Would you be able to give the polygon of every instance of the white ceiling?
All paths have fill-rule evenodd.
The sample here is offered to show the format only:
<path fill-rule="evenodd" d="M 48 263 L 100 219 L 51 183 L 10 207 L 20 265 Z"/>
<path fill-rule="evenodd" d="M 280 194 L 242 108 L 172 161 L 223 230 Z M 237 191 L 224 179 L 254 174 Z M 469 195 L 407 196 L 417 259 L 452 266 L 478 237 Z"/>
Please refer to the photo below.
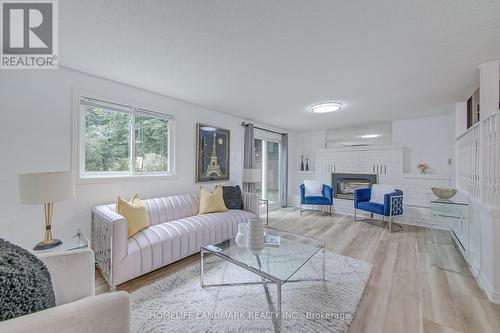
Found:
<path fill-rule="evenodd" d="M 207 107 L 290 130 L 302 130 L 351 126 L 361 123 L 376 122 L 447 112 L 454 103 L 465 99 L 471 94 L 478 82 L 477 66 L 483 62 L 500 58 L 500 0 L 367 0 L 363 1 L 329 0 L 209 0 L 148 1 L 116 0 L 65 0 L 60 2 L 60 64 L 65 66 L 181 99 Z M 306 109 L 313 103 L 329 100 L 340 101 L 346 106 L 342 111 L 332 114 L 312 114 Z"/>

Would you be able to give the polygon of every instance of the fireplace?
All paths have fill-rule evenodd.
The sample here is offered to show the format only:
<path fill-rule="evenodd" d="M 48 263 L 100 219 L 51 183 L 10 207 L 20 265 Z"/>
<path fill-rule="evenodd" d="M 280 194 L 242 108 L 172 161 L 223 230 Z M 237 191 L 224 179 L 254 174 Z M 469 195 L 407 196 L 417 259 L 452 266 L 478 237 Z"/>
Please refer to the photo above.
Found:
<path fill-rule="evenodd" d="M 354 190 L 362 188 L 370 188 L 372 184 L 377 184 L 377 174 L 354 174 L 336 173 L 332 173 L 332 186 L 335 198 L 354 200 Z"/>

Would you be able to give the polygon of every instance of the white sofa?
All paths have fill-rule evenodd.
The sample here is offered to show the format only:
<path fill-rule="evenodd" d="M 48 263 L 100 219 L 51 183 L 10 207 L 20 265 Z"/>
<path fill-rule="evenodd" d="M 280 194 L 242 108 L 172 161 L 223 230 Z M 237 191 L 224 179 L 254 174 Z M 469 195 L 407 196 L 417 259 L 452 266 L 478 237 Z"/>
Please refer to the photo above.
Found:
<path fill-rule="evenodd" d="M 127 220 L 115 211 L 115 204 L 102 205 L 94 207 L 92 211 L 92 241 L 98 267 L 112 289 L 122 283 L 199 252 L 201 244 L 215 244 L 236 236 L 238 224 L 258 215 L 258 199 L 256 193 L 243 193 L 244 210 L 230 210 L 226 212 L 198 215 L 199 205 L 198 195 L 190 194 L 143 200 L 147 210 L 150 226 L 128 239 L 128 229 Z"/>
<path fill-rule="evenodd" d="M 95 278 L 94 255 L 92 250 L 86 249 L 63 252 L 57 252 L 39 255 L 40 259 L 45 263 L 50 273 L 56 300 L 56 306 L 48 309 L 0 322 L 0 332 L 23 333 L 51 333 L 55 332 L 66 333 L 100 332 L 115 333 L 125 333 L 130 332 L 130 319 L 129 294 L 123 291 L 104 294 L 95 296 Z"/>

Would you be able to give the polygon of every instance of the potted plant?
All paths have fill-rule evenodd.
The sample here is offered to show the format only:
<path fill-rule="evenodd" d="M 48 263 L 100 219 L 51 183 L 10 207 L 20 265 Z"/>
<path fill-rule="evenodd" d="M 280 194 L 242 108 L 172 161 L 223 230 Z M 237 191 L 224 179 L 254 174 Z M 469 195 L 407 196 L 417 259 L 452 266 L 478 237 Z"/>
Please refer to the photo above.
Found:
<path fill-rule="evenodd" d="M 424 163 L 418 163 L 417 165 L 417 169 L 419 170 L 421 174 L 425 174 L 426 173 L 426 169 L 430 166 L 428 164 Z"/>

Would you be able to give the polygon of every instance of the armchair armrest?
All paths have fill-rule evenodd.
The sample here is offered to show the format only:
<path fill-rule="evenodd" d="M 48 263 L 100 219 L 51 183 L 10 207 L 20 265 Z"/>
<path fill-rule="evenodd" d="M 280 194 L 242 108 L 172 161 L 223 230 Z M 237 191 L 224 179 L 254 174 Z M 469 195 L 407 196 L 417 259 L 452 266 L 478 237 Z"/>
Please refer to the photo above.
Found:
<path fill-rule="evenodd" d="M 88 296 L 93 296 L 95 293 L 95 275 L 94 254 L 92 250 L 88 249 L 50 253 L 38 255 L 47 267 L 50 273 L 57 305 L 73 302 Z"/>
<path fill-rule="evenodd" d="M 306 185 L 302 184 L 300 186 L 300 196 L 301 204 L 305 204 L 305 186 Z"/>
<path fill-rule="evenodd" d="M 399 190 L 384 195 L 384 215 L 387 216 L 393 216 L 402 215 L 403 213 L 403 192 Z M 391 211 L 392 208 L 392 213 Z"/>
<path fill-rule="evenodd" d="M 129 297 L 128 293 L 121 291 L 86 298 L 70 303 L 54 307 L 41 311 L 0 322 L 0 332 L 21 333 L 29 333 L 33 332 L 42 333 L 54 333 L 52 332 L 67 333 L 101 332 L 114 333 L 126 333 L 130 332 L 130 320 Z"/>
<path fill-rule="evenodd" d="M 371 196 L 371 190 L 370 188 L 367 188 L 363 189 L 356 189 L 354 192 L 354 207 L 357 208 L 358 208 L 358 203 L 363 202 L 369 201 Z"/>
<path fill-rule="evenodd" d="M 329 185 L 323 184 L 323 196 L 328 199 L 331 204 L 333 203 L 333 189 Z"/>
<path fill-rule="evenodd" d="M 252 213 L 258 216 L 260 215 L 259 210 L 259 202 L 257 193 L 245 192 L 244 191 L 243 196 L 244 210 Z"/>

